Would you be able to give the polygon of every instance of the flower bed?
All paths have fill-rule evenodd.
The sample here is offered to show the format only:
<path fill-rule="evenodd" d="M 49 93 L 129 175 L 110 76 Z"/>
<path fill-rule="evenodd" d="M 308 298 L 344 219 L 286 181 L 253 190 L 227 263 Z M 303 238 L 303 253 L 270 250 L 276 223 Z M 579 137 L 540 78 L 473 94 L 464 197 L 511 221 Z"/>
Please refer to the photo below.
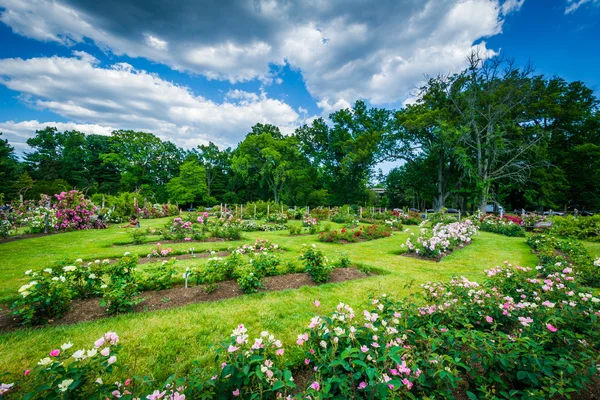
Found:
<path fill-rule="evenodd" d="M 463 222 L 455 222 L 448 224 L 438 223 L 432 228 L 422 228 L 415 244 L 409 237 L 402 247 L 408 247 L 408 253 L 421 257 L 431 259 L 439 259 L 450 252 L 471 243 L 471 237 L 476 233 L 477 227 L 468 219 Z"/>
<path fill-rule="evenodd" d="M 26 275 L 32 280 L 18 289 L 19 296 L 12 306 L 13 314 L 20 324 L 29 326 L 42 324 L 62 316 L 71 308 L 72 300 L 93 297 L 100 297 L 100 304 L 110 314 L 129 312 L 141 301 L 138 296 L 142 291 L 170 289 L 177 281 L 174 279 L 176 259 L 165 260 L 142 270 L 138 270 L 138 256 L 125 253 L 121 259 L 114 263 L 107 260 L 84 264 L 80 259 L 71 265 L 58 264 L 40 271 L 27 271 Z M 251 252 L 251 257 L 243 257 L 249 247 L 242 251 L 235 251 L 225 258 L 214 256 L 208 259 L 206 264 L 197 268 L 187 269 L 181 278 L 186 282 L 202 285 L 207 293 L 215 291 L 223 281 L 236 280 L 239 287 L 244 293 L 252 293 L 264 288 L 264 278 L 288 273 L 296 272 L 296 265 L 292 263 L 284 264 L 278 256 L 266 251 L 278 248 L 267 241 L 257 241 Z M 304 255 L 299 259 L 304 260 L 304 269 L 315 282 L 322 283 L 329 281 L 334 265 L 315 247 L 306 248 Z M 350 262 L 344 255 L 338 265 L 345 267 L 350 266 Z M 170 251 L 161 246 L 155 249 L 157 256 Z M 254 252 L 257 247 L 263 250 L 258 253 Z"/>
<path fill-rule="evenodd" d="M 540 260 L 540 263 L 548 269 L 552 269 L 559 271 L 567 266 L 573 268 L 577 276 L 584 284 L 595 287 L 600 287 L 600 269 L 599 267 L 582 244 L 572 239 L 559 239 L 551 235 L 545 234 L 530 234 L 526 242 L 537 254 Z"/>
<path fill-rule="evenodd" d="M 328 232 L 321 232 L 318 240 L 322 242 L 335 243 L 352 243 L 360 241 L 368 241 L 391 236 L 391 228 L 386 225 L 379 225 L 375 224 L 367 227 L 366 228 L 362 227 L 353 230 L 351 229 L 343 228 L 339 231 L 336 230 Z"/>
<path fill-rule="evenodd" d="M 483 231 L 500 234 L 511 237 L 521 237 L 525 236 L 525 231 L 522 225 L 523 221 L 518 218 L 505 215 L 501 218 L 494 215 L 487 215 L 479 220 L 479 228 Z"/>
<path fill-rule="evenodd" d="M 341 302 L 335 312 L 316 315 L 310 321 L 307 330 L 299 333 L 296 344 L 304 359 L 299 367 L 304 380 L 294 379 L 289 348 L 267 331 L 252 340 L 244 325 L 239 324 L 217 350 L 214 365 L 191 371 L 189 376 L 172 377 L 162 384 L 148 378 L 131 376 L 131 367 L 119 364 L 120 343 L 117 334 L 109 332 L 87 349 L 72 351 L 69 342 L 43 355 L 39 365 L 19 376 L 8 377 L 0 387 L 4 395 L 35 398 L 170 398 L 174 399 L 230 397 L 251 398 L 357 398 L 489 398 L 492 389 L 496 396 L 511 398 L 551 398 L 576 395 L 596 376 L 600 338 L 597 323 L 600 312 L 600 299 L 583 290 L 568 270 L 558 273 L 506 265 L 487 271 L 487 279 L 481 284 L 457 277 L 448 282 L 422 285 L 422 294 L 397 303 L 385 295 L 372 299 L 368 308 L 358 312 Z M 549 290 L 548 280 L 555 282 Z"/>

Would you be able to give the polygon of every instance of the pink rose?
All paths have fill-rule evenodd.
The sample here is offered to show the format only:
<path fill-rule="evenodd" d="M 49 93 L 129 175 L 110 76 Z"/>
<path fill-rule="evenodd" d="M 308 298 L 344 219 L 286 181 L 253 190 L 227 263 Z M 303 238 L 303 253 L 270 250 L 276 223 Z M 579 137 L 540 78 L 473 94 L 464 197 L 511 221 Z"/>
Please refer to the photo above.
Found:
<path fill-rule="evenodd" d="M 56 357 L 59 356 L 60 352 L 60 350 L 59 349 L 55 349 L 50 352 L 50 356 L 52 357 Z"/>

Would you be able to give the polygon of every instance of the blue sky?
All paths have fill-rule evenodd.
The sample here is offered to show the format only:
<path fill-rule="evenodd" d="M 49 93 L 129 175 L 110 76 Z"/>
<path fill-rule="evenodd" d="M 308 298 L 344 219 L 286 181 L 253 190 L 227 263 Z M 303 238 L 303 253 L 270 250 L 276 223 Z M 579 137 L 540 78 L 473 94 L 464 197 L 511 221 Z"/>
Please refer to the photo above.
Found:
<path fill-rule="evenodd" d="M 223 147 L 236 145 L 256 122 L 276 124 L 286 133 L 307 122 L 362 99 L 375 106 L 397 108 L 413 98 L 414 88 L 428 75 L 458 71 L 465 66 L 465 56 L 474 48 L 491 58 L 501 52 L 523 64 L 530 59 L 538 73 L 583 81 L 599 92 L 600 36 L 600 0 L 388 0 L 374 3 L 367 1 L 235 1 L 209 2 L 153 0 L 104 1 L 80 0 L 0 0 L 0 131 L 19 152 L 28 150 L 25 141 L 46 125 L 104 135 L 121 128 L 150 131 L 185 148 L 212 141 Z"/>

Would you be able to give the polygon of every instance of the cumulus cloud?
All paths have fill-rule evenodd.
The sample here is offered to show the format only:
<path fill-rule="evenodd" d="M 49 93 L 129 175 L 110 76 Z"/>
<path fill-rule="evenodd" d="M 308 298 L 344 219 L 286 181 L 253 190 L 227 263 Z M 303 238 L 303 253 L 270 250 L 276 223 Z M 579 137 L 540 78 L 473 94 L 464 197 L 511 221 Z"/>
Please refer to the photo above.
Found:
<path fill-rule="evenodd" d="M 405 100 L 414 86 L 427 74 L 456 71 L 465 65 L 465 56 L 473 49 L 473 44 L 501 32 L 504 18 L 521 7 L 525 0 L 381 0 L 375 6 L 368 0 L 293 1 L 257 0 L 251 2 L 232 0 L 205 2 L 199 7 L 197 1 L 139 0 L 101 0 L 0 0 L 0 6 L 5 8 L 0 20 L 22 35 L 44 41 L 53 41 L 66 45 L 91 40 L 104 50 L 133 57 L 143 57 L 169 66 L 174 69 L 203 75 L 208 78 L 238 82 L 257 79 L 266 83 L 281 82 L 272 70 L 287 63 L 302 73 L 307 89 L 326 113 L 336 105 L 346 105 L 361 97 L 379 104 Z M 479 45 L 483 54 L 495 54 L 482 41 Z M 581 3 L 587 0 L 567 0 L 572 3 Z"/>
<path fill-rule="evenodd" d="M 119 63 L 106 68 L 100 67 L 92 56 L 79 51 L 75 57 L 46 57 L 27 59 L 14 58 L 0 60 L 0 76 L 5 86 L 20 93 L 21 100 L 36 108 L 51 111 L 73 122 L 81 131 L 107 134 L 113 129 L 133 129 L 150 131 L 181 146 L 191 147 L 212 141 L 221 146 L 232 146 L 241 141 L 252 125 L 258 122 L 275 124 L 285 132 L 291 132 L 302 121 L 297 112 L 287 104 L 268 97 L 266 93 L 256 94 L 233 90 L 221 104 L 194 94 L 189 88 L 168 82 L 153 74 L 138 70 L 125 63 Z M 29 121 L 21 123 L 8 122 L 0 125 L 0 129 L 9 134 L 19 143 L 23 143 L 26 136 L 31 136 L 35 128 L 56 124 L 52 122 Z M 72 125 L 58 124 L 63 127 Z"/>

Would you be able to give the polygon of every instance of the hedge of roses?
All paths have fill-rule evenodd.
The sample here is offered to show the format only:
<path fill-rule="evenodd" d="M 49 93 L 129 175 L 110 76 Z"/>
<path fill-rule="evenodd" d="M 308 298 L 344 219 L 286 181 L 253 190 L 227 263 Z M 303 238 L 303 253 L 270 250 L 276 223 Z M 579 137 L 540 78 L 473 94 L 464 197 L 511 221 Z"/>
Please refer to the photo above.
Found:
<path fill-rule="evenodd" d="M 525 230 L 522 226 L 522 221 L 518 218 L 505 215 L 501 218 L 490 214 L 480 219 L 479 224 L 479 228 L 483 231 L 501 234 L 510 237 L 525 237 Z"/>
<path fill-rule="evenodd" d="M 219 346 L 214 365 L 205 369 L 195 369 L 186 377 L 171 377 L 161 385 L 151 379 L 130 377 L 128 370 L 117 363 L 120 346 L 117 334 L 110 332 L 98 339 L 91 348 L 72 351 L 68 342 L 43 357 L 36 367 L 0 386 L 6 398 L 118 398 L 129 399 L 266 398 L 324 399 L 359 398 L 520 398 L 539 399 L 563 397 L 574 398 L 599 372 L 600 352 L 600 298 L 582 289 L 568 266 L 559 272 L 547 271 L 545 267 L 530 268 L 514 267 L 507 263 L 502 267 L 489 269 L 483 285 L 460 277 L 444 283 L 429 283 L 422 285 L 422 291 L 399 303 L 384 295 L 372 299 L 367 309 L 357 312 L 342 302 L 332 314 L 316 315 L 296 340 L 304 359 L 295 369 L 303 371 L 306 383 L 298 388 L 284 344 L 266 331 L 252 341 L 244 325 L 237 325 L 229 338 Z M 124 379 L 115 381 L 115 372 Z"/>
<path fill-rule="evenodd" d="M 434 258 L 440 257 L 447 253 L 452 251 L 471 242 L 471 237 L 477 232 L 477 227 L 468 219 L 461 222 L 455 222 L 447 224 L 441 223 L 436 224 L 433 228 L 422 228 L 415 244 L 409 237 L 402 247 L 407 246 L 409 253 L 417 254 L 423 257 Z"/>

